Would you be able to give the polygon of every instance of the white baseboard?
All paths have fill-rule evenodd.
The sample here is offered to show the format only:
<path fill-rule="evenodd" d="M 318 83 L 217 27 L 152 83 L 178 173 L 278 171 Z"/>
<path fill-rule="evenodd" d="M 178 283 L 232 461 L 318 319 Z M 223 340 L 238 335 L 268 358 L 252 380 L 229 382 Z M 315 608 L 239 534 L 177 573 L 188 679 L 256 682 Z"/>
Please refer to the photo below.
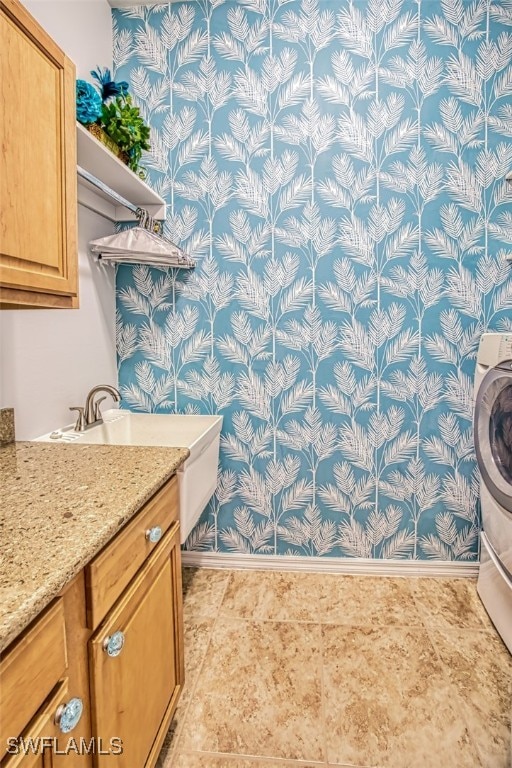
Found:
<path fill-rule="evenodd" d="M 215 568 L 226 568 L 236 570 L 270 570 L 304 572 L 336 573 L 340 574 L 423 577 L 463 577 L 476 578 L 478 574 L 479 562 L 365 559 L 326 557 L 278 556 L 191 551 L 182 551 L 182 564 L 186 566 Z"/>

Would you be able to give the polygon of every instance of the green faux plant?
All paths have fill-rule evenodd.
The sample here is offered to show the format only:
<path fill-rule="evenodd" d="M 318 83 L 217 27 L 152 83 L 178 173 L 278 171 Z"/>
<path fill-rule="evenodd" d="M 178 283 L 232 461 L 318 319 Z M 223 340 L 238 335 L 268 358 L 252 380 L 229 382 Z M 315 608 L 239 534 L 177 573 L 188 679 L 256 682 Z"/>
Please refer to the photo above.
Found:
<path fill-rule="evenodd" d="M 122 94 L 102 105 L 102 114 L 99 122 L 105 132 L 129 157 L 129 166 L 133 171 L 137 172 L 143 150 L 150 150 L 149 140 L 150 129 L 144 121 L 137 106 L 133 105 L 130 94 Z"/>

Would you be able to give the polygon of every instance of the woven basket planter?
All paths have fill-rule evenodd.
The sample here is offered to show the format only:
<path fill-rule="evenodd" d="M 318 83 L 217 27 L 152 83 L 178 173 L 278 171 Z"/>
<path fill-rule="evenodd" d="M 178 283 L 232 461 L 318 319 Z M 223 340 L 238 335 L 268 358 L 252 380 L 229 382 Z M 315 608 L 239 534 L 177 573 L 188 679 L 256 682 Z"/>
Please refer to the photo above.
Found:
<path fill-rule="evenodd" d="M 125 164 L 128 165 L 129 161 L 129 157 L 127 153 L 119 148 L 119 147 L 105 132 L 100 126 L 94 123 L 83 126 L 89 131 L 117 157 Z"/>

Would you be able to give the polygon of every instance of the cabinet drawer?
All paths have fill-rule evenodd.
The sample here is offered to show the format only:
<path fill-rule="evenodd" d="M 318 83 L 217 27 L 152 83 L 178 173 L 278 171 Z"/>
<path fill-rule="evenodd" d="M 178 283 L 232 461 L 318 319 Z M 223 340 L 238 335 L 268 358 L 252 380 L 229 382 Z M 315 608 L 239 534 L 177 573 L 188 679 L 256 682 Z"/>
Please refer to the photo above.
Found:
<path fill-rule="evenodd" d="M 60 705 L 64 704 L 68 695 L 68 689 L 67 680 L 62 680 L 57 689 L 48 699 L 21 736 L 16 753 L 9 754 L 0 764 L 0 768 L 54 768 L 57 764 L 61 765 L 67 756 L 63 756 L 61 760 L 54 759 L 52 745 L 58 746 L 59 731 L 55 723 L 55 716 Z M 67 742 L 67 737 L 63 737 L 63 743 Z M 26 745 L 25 750 L 22 744 Z"/>
<path fill-rule="evenodd" d="M 179 516 L 178 478 L 173 477 L 142 509 L 85 569 L 88 626 L 93 629 L 100 623 L 148 556 L 158 544 L 147 537 L 150 530 L 160 528 L 162 536 Z"/>
<path fill-rule="evenodd" d="M 21 637 L 5 655 L 0 663 L 0 693 L 1 735 L 0 756 L 5 753 L 7 738 L 19 736 L 24 728 L 41 706 L 56 684 L 63 676 L 67 668 L 66 639 L 64 611 L 62 599 L 58 599 Z"/>

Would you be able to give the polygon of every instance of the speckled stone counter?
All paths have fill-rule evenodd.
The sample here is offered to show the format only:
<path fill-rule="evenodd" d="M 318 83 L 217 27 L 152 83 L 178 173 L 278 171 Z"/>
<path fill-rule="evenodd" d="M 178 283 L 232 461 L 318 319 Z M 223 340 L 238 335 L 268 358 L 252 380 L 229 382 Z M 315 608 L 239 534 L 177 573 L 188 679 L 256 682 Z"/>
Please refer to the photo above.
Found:
<path fill-rule="evenodd" d="M 190 454 L 187 448 L 47 444 L 34 442 L 18 442 L 0 448 L 0 553 L 0 650 L 4 649 L 172 475 Z"/>
<path fill-rule="evenodd" d="M 15 431 L 14 408 L 0 408 L 0 446 L 11 443 L 15 441 Z"/>

